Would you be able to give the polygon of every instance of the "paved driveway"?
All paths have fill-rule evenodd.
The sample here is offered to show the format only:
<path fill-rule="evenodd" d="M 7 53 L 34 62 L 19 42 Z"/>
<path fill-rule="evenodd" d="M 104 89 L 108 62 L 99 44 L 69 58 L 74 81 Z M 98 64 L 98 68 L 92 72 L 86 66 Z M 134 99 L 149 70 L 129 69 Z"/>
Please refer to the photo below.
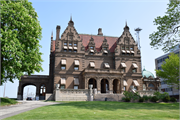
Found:
<path fill-rule="evenodd" d="M 34 109 L 39 107 L 49 105 L 58 104 L 60 103 L 54 102 L 50 102 L 34 101 L 17 101 L 21 103 L 19 104 L 10 106 L 0 107 L 0 120 L 8 117 L 13 116 L 20 113 Z"/>

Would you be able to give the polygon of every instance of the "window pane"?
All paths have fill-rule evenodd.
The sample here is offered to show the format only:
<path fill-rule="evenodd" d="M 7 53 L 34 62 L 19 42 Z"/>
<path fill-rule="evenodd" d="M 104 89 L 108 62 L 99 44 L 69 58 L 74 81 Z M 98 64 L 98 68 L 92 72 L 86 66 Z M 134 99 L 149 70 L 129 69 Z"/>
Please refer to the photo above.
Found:
<path fill-rule="evenodd" d="M 66 69 L 66 66 L 61 66 L 61 69 L 64 70 Z"/>
<path fill-rule="evenodd" d="M 77 53 L 77 50 L 74 50 L 75 53 Z"/>
<path fill-rule="evenodd" d="M 69 48 L 69 52 L 72 52 L 71 48 L 70 50 Z"/>
<path fill-rule="evenodd" d="M 74 70 L 78 70 L 80 68 L 76 66 L 75 65 Z"/>
<path fill-rule="evenodd" d="M 72 43 L 70 41 L 69 46 L 72 46 Z"/>
<path fill-rule="evenodd" d="M 67 52 L 66 48 L 65 50 L 64 48 L 64 52 Z"/>
<path fill-rule="evenodd" d="M 66 43 L 65 41 L 64 46 L 67 46 L 67 42 Z"/>
<path fill-rule="evenodd" d="M 65 89 L 65 85 L 61 85 L 60 88 L 61 89 Z"/>
<path fill-rule="evenodd" d="M 78 89 L 78 86 L 74 86 L 74 89 Z"/>
<path fill-rule="evenodd" d="M 74 47 L 77 47 L 77 43 L 74 43 Z"/>
<path fill-rule="evenodd" d="M 94 49 L 94 47 L 90 47 L 90 49 Z"/>

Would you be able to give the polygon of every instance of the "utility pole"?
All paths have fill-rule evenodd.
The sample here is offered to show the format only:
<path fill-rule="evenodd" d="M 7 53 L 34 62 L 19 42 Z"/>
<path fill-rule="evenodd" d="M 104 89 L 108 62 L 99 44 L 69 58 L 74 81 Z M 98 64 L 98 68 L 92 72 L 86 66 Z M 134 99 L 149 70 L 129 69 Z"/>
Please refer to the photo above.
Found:
<path fill-rule="evenodd" d="M 5 97 L 5 90 L 6 86 L 6 82 L 5 80 L 4 91 L 3 97 Z"/>
<path fill-rule="evenodd" d="M 28 87 L 27 94 L 27 98 L 28 96 L 29 88 Z"/>

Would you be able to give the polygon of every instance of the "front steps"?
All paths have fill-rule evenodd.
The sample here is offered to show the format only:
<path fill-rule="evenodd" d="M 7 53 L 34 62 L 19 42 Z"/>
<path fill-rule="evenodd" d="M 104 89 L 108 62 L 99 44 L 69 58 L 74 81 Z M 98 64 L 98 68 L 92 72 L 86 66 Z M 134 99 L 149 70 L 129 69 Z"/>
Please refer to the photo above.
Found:
<path fill-rule="evenodd" d="M 94 101 L 105 101 L 105 98 L 107 98 L 107 101 L 120 101 L 123 99 L 121 98 L 125 96 L 122 94 L 111 94 L 105 93 L 103 94 L 94 94 Z"/>

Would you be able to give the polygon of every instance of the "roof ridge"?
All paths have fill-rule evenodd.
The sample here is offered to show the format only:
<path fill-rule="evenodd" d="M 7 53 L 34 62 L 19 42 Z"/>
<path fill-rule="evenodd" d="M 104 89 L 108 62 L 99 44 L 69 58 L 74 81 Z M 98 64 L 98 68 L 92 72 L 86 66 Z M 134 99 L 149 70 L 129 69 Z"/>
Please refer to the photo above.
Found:
<path fill-rule="evenodd" d="M 105 37 L 111 37 L 118 38 L 120 37 L 113 36 L 109 36 L 101 35 L 97 35 L 89 34 L 79 33 L 79 35 L 87 35 L 92 36 L 90 35 L 94 36 L 98 36 Z"/>

